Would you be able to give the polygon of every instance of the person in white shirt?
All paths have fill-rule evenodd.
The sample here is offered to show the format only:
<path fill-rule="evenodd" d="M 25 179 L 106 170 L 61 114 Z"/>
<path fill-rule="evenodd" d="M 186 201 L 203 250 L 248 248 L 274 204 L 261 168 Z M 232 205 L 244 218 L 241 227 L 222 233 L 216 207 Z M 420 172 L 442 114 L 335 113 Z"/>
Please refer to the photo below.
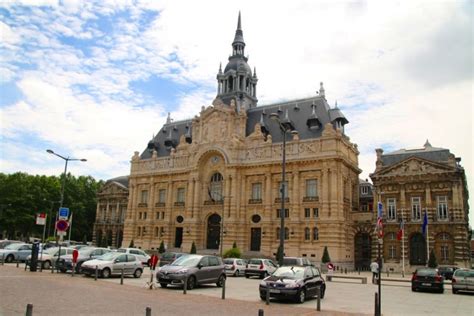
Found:
<path fill-rule="evenodd" d="M 378 264 L 376 261 L 373 261 L 370 265 L 371 273 L 372 271 L 372 283 L 375 284 L 375 281 L 378 276 L 379 265 Z"/>

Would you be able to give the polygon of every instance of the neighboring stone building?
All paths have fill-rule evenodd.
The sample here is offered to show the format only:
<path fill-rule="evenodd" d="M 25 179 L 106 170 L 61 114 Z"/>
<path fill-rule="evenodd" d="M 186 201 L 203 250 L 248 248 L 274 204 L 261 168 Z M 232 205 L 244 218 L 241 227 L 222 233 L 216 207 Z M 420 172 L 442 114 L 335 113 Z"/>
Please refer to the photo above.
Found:
<path fill-rule="evenodd" d="M 97 245 L 117 247 L 117 248 L 121 246 L 123 235 L 124 222 L 126 214 L 129 193 L 128 186 L 128 175 L 107 180 L 106 182 L 97 195 L 97 205 L 96 218 L 93 231 L 93 243 Z"/>
<path fill-rule="evenodd" d="M 368 270 L 371 262 L 373 261 L 374 255 L 372 249 L 372 241 L 375 237 L 374 232 L 374 227 L 376 218 L 373 207 L 373 187 L 371 183 L 366 180 L 359 179 L 359 209 L 354 211 L 352 214 L 353 227 L 354 231 L 354 269 Z"/>
<path fill-rule="evenodd" d="M 327 102 L 322 82 L 316 96 L 303 99 L 257 107 L 256 89 L 257 81 L 256 71 L 251 69 L 244 54 L 245 45 L 239 16 L 237 30 L 232 44 L 233 50 L 225 69 L 219 68 L 217 96 L 211 106 L 205 107 L 192 119 L 176 122 L 170 118 L 140 155 L 137 151 L 131 161 L 129 205 L 125 222 L 123 244 L 127 245 L 133 240 L 135 245 L 144 249 L 157 249 L 162 241 L 170 248 L 188 252 L 195 241 L 198 251 L 219 252 L 222 228 L 223 249 L 231 248 L 234 242 L 248 255 L 274 256 L 279 244 L 281 196 L 283 134 L 278 123 L 269 119 L 274 113 L 291 133 L 286 133 L 285 238 L 285 254 L 293 256 L 306 256 L 314 261 L 320 261 L 324 247 L 328 247 L 331 260 L 337 264 L 352 267 L 354 260 L 354 231 L 350 213 L 359 209 L 358 200 L 358 149 L 344 133 L 344 126 L 348 121 L 337 106 L 331 108 Z"/>
<path fill-rule="evenodd" d="M 375 188 L 374 205 L 381 201 L 384 209 L 384 223 L 383 254 L 386 268 L 392 268 L 399 271 L 401 267 L 403 255 L 406 265 L 412 266 L 425 265 L 427 261 L 427 246 L 426 239 L 422 232 L 422 225 L 425 212 L 428 220 L 428 227 L 427 231 L 429 250 L 434 249 L 438 264 L 443 265 L 469 266 L 469 238 L 468 215 L 469 210 L 467 184 L 464 170 L 460 164 L 461 158 L 457 158 L 447 149 L 433 147 L 427 140 L 423 148 L 410 150 L 403 149 L 383 155 L 383 149 L 377 149 L 376 171 L 370 175 Z M 402 241 L 397 240 L 397 235 L 403 218 L 405 232 L 403 240 L 404 252 L 402 254 Z M 377 243 L 374 239 L 374 248 Z"/>

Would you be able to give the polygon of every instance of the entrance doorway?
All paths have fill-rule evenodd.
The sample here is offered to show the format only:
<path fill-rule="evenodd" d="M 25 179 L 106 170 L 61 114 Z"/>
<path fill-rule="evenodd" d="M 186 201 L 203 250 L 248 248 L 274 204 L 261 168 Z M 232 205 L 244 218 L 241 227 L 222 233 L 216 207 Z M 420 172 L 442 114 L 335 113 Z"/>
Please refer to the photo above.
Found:
<path fill-rule="evenodd" d="M 413 265 L 424 265 L 426 262 L 426 244 L 424 236 L 420 233 L 416 233 L 411 236 L 410 241 L 410 264 Z"/>
<path fill-rule="evenodd" d="M 207 249 L 219 249 L 220 244 L 221 224 L 221 216 L 217 214 L 213 214 L 208 218 L 207 227 Z"/>
<path fill-rule="evenodd" d="M 250 250 L 253 251 L 260 251 L 261 241 L 261 228 L 251 228 L 251 241 Z"/>
<path fill-rule="evenodd" d="M 181 227 L 176 227 L 175 234 L 175 243 L 174 247 L 176 248 L 180 248 L 182 243 L 183 233 L 183 228 Z"/>
<path fill-rule="evenodd" d="M 360 232 L 356 234 L 354 241 L 355 259 L 355 269 L 368 270 L 371 262 L 371 238 L 369 234 L 364 232 Z"/>

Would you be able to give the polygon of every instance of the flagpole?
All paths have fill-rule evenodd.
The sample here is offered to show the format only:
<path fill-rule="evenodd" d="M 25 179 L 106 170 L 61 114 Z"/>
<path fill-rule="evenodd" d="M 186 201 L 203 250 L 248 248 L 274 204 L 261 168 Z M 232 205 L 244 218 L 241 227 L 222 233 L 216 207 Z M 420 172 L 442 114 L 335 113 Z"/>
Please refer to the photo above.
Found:
<path fill-rule="evenodd" d="M 405 272 L 405 256 L 404 258 L 405 250 L 404 243 L 405 233 L 404 222 L 403 213 L 403 209 L 402 212 L 402 246 L 402 274 L 404 278 Z"/>
<path fill-rule="evenodd" d="M 69 233 L 68 240 L 69 238 L 69 243 L 71 242 L 71 238 L 72 224 L 73 216 L 73 212 L 71 212 L 71 214 L 69 222 Z"/>
<path fill-rule="evenodd" d="M 429 230 L 428 219 L 426 222 L 426 236 L 427 252 L 427 267 L 429 263 L 429 252 L 430 254 L 429 249 Z M 425 208 L 425 215 L 427 219 L 427 212 Z"/>

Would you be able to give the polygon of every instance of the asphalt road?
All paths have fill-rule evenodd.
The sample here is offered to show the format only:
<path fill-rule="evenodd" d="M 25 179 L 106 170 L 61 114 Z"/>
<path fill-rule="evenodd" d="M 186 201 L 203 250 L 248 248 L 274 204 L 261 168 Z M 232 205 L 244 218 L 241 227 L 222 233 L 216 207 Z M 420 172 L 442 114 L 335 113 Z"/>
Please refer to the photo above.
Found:
<path fill-rule="evenodd" d="M 321 302 L 322 312 L 316 312 L 316 300 L 312 299 L 302 304 L 272 301 L 269 306 L 260 300 L 257 289 L 261 280 L 229 277 L 227 281 L 225 301 L 221 299 L 222 290 L 214 285 L 204 286 L 193 290 L 184 295 L 181 287 L 163 289 L 158 286 L 151 291 L 145 286 L 151 275 L 147 268 L 141 279 L 125 277 L 124 285 L 120 285 L 120 278 L 102 279 L 97 280 L 77 275 L 73 277 L 69 274 L 52 274 L 47 270 L 35 273 L 24 270 L 24 264 L 17 268 L 13 265 L 0 266 L 0 315 L 24 315 L 28 303 L 33 304 L 33 315 L 48 315 L 65 313 L 71 315 L 145 315 L 145 307 L 151 307 L 153 315 L 182 315 L 188 313 L 195 315 L 258 315 L 258 310 L 263 308 L 265 315 L 373 315 L 374 307 L 374 294 L 377 290 L 377 286 L 370 284 L 370 274 L 360 274 L 368 277 L 369 285 L 354 281 L 344 282 L 327 282 L 326 296 Z M 450 284 L 445 284 L 445 294 L 411 292 L 410 282 L 383 282 L 382 291 L 382 314 L 387 315 L 474 315 L 474 294 L 452 295 Z"/>

